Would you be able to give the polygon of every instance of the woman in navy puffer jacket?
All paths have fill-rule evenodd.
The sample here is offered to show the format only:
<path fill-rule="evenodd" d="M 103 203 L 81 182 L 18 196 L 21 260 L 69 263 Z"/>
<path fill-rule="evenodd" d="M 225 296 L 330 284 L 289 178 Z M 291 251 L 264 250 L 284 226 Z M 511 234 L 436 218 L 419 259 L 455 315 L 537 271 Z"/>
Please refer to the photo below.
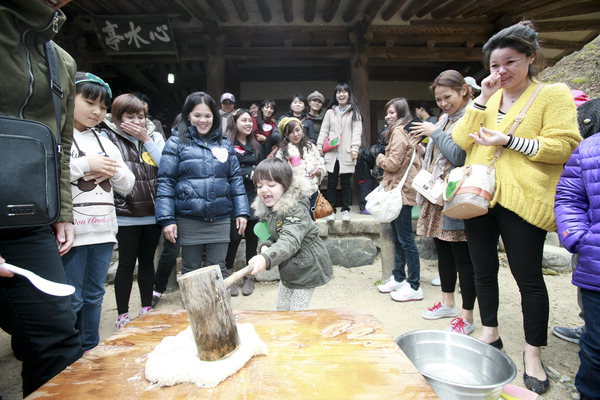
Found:
<path fill-rule="evenodd" d="M 200 268 L 203 262 L 205 266 L 218 264 L 225 271 L 225 260 L 229 239 L 231 216 L 235 217 L 236 228 L 242 233 L 245 229 L 249 213 L 249 207 L 238 160 L 230 142 L 223 138 L 220 127 L 221 121 L 215 101 L 207 93 L 196 92 L 189 95 L 184 103 L 182 111 L 182 120 L 178 128 L 179 135 L 170 137 L 163 150 L 158 176 L 158 186 L 156 202 L 156 220 L 163 228 L 164 237 L 173 243 L 179 238 L 183 254 L 183 273 Z"/>
<path fill-rule="evenodd" d="M 580 347 L 579 355 L 581 363 L 575 381 L 575 386 L 581 395 L 581 399 L 600 399 L 600 323 L 600 253 L 600 134 L 596 134 L 583 141 L 574 152 L 568 162 L 557 186 L 555 209 L 558 233 L 562 244 L 569 251 L 579 255 L 576 268 L 573 272 L 572 283 L 580 288 L 585 325 L 585 330 L 579 341 Z"/>

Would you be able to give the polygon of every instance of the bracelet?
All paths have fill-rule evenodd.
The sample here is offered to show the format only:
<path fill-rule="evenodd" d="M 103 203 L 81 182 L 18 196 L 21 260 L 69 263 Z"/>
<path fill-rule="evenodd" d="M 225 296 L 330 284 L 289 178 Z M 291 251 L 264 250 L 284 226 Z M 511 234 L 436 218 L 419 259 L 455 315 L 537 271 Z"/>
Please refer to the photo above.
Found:
<path fill-rule="evenodd" d="M 507 148 L 512 144 L 514 138 L 512 134 L 508 134 L 509 139 L 507 143 L 502 147 Z"/>
<path fill-rule="evenodd" d="M 473 104 L 474 108 L 476 108 L 482 110 L 486 110 L 486 106 L 484 105 L 482 105 L 478 103 L 474 102 Z"/>

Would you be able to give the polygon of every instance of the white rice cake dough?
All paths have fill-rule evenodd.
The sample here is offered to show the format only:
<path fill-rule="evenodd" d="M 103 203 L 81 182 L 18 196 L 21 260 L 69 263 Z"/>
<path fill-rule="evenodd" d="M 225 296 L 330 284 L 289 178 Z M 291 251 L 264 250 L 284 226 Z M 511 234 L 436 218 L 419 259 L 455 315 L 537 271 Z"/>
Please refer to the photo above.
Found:
<path fill-rule="evenodd" d="M 267 355 L 267 345 L 261 341 L 252 324 L 248 323 L 242 324 L 236 324 L 238 330 L 239 346 L 232 352 L 219 360 L 213 361 L 204 361 L 200 360 L 194 338 L 190 326 L 175 336 L 165 337 L 148 356 L 145 367 L 145 376 L 147 380 L 162 386 L 171 386 L 181 383 L 193 383 L 200 387 L 213 387 L 238 371 L 255 355 Z"/>

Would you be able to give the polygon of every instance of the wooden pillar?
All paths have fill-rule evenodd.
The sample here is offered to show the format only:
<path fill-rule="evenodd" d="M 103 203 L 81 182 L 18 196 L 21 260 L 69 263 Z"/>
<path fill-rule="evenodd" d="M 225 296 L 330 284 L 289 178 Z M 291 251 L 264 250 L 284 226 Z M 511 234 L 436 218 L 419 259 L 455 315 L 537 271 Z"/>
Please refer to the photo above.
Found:
<path fill-rule="evenodd" d="M 367 67 L 368 61 L 367 49 L 370 38 L 359 25 L 350 34 L 350 40 L 352 44 L 351 49 L 350 69 L 351 85 L 354 96 L 361 110 L 363 119 L 362 146 L 370 145 L 370 133 L 371 131 L 370 116 L 369 78 Z"/>
<path fill-rule="evenodd" d="M 207 78 L 205 91 L 213 97 L 218 104 L 220 96 L 225 90 L 225 77 L 226 71 L 225 66 L 224 47 L 225 35 L 222 33 L 216 33 L 214 34 L 206 35 L 207 45 L 207 57 L 206 64 Z"/>
<path fill-rule="evenodd" d="M 382 277 L 382 282 L 388 279 L 392 275 L 392 271 L 395 266 L 395 246 L 393 238 L 393 229 L 390 223 L 382 223 L 380 232 L 380 249 L 381 253 L 380 257 L 381 261 Z"/>
<path fill-rule="evenodd" d="M 215 361 L 234 351 L 237 346 L 237 329 L 234 316 L 231 308 L 229 295 L 225 289 L 220 271 L 220 266 L 215 265 L 195 270 L 180 276 L 178 280 L 181 290 L 184 305 L 188 313 L 188 317 L 198 350 L 199 358 L 204 361 Z"/>

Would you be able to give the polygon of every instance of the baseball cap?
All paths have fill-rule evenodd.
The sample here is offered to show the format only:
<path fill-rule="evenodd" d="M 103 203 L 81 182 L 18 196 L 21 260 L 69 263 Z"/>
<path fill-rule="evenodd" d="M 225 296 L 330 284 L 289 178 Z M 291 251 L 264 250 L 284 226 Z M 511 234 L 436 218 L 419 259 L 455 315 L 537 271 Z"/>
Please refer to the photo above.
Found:
<path fill-rule="evenodd" d="M 233 94 L 226 92 L 227 93 L 223 93 L 221 96 L 220 102 L 222 103 L 225 101 L 230 101 L 233 103 L 237 102 L 236 101 L 235 97 Z"/>

